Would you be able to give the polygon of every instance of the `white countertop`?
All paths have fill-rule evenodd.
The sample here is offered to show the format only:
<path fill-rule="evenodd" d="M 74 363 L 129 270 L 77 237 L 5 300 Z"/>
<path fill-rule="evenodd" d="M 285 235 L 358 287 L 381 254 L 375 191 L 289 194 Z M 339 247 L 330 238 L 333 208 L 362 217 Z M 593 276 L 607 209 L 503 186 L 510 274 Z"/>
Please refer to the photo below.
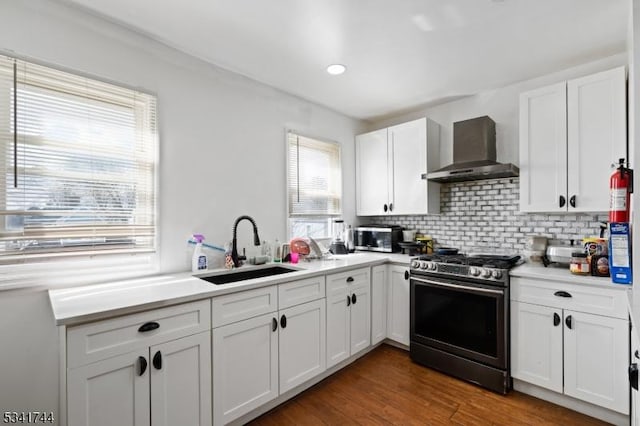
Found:
<path fill-rule="evenodd" d="M 54 317 L 57 325 L 71 325 L 186 302 L 274 284 L 302 279 L 317 275 L 385 263 L 408 264 L 411 258 L 409 255 L 381 253 L 357 252 L 352 254 L 335 256 L 331 259 L 306 262 L 295 264 L 276 264 L 298 269 L 297 271 L 281 275 L 252 279 L 221 285 L 216 285 L 195 277 L 189 272 L 161 275 L 102 284 L 62 289 L 48 290 Z M 208 271 L 199 275 L 214 274 L 225 270 L 220 269 Z M 248 265 L 241 268 L 246 269 L 253 267 Z"/>
<path fill-rule="evenodd" d="M 564 267 L 551 265 L 545 268 L 541 263 L 525 263 L 510 270 L 510 277 L 522 277 L 549 280 L 560 281 L 575 284 L 582 284 L 586 285 L 620 289 L 625 290 L 629 290 L 632 286 L 621 284 L 617 284 L 612 282 L 610 277 L 598 277 L 587 275 L 578 275 L 570 272 L 568 266 Z"/>

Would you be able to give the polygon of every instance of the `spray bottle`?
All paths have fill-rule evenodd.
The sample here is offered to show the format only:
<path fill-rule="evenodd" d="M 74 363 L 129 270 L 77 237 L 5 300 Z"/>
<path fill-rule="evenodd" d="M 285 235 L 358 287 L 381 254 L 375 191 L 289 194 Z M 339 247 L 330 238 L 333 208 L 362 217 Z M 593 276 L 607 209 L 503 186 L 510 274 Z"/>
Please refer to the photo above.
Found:
<path fill-rule="evenodd" d="M 207 257 L 202 251 L 202 243 L 205 237 L 201 234 L 194 234 L 193 239 L 195 240 L 196 244 L 193 254 L 192 261 L 192 273 L 200 272 L 208 269 Z"/>

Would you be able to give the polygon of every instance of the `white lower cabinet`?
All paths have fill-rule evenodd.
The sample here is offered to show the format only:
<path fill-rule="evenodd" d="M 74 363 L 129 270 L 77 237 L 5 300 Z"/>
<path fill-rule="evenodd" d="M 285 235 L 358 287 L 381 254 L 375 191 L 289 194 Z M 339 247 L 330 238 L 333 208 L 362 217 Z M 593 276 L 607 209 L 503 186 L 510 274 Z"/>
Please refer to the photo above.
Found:
<path fill-rule="evenodd" d="M 67 328 L 66 407 L 66 422 L 68 426 L 122 425 L 149 426 L 181 425 L 202 426 L 211 425 L 211 380 L 202 380 L 211 376 L 211 365 L 210 302 L 207 300 L 168 307 Z"/>
<path fill-rule="evenodd" d="M 386 338 L 387 332 L 387 265 L 379 265 L 371 268 L 371 343 L 375 344 L 380 342 Z"/>
<path fill-rule="evenodd" d="M 296 306 L 280 311 L 279 348 L 279 375 L 280 393 L 286 392 L 321 373 L 326 369 L 326 315 L 325 300 L 321 299 Z M 283 326 L 282 318 L 286 318 L 286 326 Z"/>
<path fill-rule="evenodd" d="M 137 351 L 69 370 L 68 375 L 68 425 L 144 425 L 163 426 L 179 424 L 184 425 L 211 425 L 211 381 L 201 379 L 211 375 L 210 352 L 210 335 L 208 331 Z"/>
<path fill-rule="evenodd" d="M 619 319 L 565 310 L 564 315 L 565 324 L 564 335 L 564 394 L 625 414 L 629 414 L 629 388 L 627 372 L 628 365 L 629 331 L 628 321 Z"/>
<path fill-rule="evenodd" d="M 511 368 L 513 377 L 557 392 L 563 392 L 563 340 L 562 309 L 511 301 L 511 345 L 512 349 Z"/>
<path fill-rule="evenodd" d="M 371 339 L 371 286 L 369 272 L 369 267 L 343 273 L 327 275 L 327 367 L 331 367 L 346 359 L 370 345 Z"/>
<path fill-rule="evenodd" d="M 148 349 L 111 358 L 67 371 L 68 426 L 108 426 L 116 424 L 123 426 L 150 425 L 150 409 L 149 400 L 150 392 L 148 367 L 142 370 L 140 359 L 148 360 Z"/>
<path fill-rule="evenodd" d="M 408 346 L 410 342 L 410 301 L 409 268 L 405 266 L 393 265 L 388 266 L 389 277 L 387 299 L 387 337 L 392 340 L 402 344 Z"/>
<path fill-rule="evenodd" d="M 278 396 L 279 389 L 278 380 L 278 338 L 276 312 L 274 312 L 214 329 L 212 343 L 214 425 L 225 424 L 245 414 Z"/>
<path fill-rule="evenodd" d="M 626 306 L 613 309 L 621 293 L 626 298 L 625 289 L 592 288 L 587 289 L 583 286 L 513 277 L 511 281 L 511 343 L 512 377 L 554 391 L 624 414 L 629 414 L 629 386 L 627 373 L 629 350 L 629 325 Z M 609 312 L 612 316 L 599 315 L 583 311 L 589 308 L 595 312 Z M 585 290 L 589 292 L 587 300 Z"/>
<path fill-rule="evenodd" d="M 213 371 L 213 408 L 215 425 L 226 424 L 246 414 L 325 371 L 326 367 L 326 325 L 325 284 L 324 277 L 291 282 L 278 285 L 280 303 L 287 308 L 276 310 L 278 304 L 265 304 L 266 295 L 273 293 L 273 289 L 269 287 L 214 298 L 213 306 L 237 306 L 238 315 L 230 308 L 228 316 L 238 320 L 243 317 L 241 312 L 246 312 L 245 319 L 218 327 L 213 329 L 212 351 Z M 272 312 L 253 317 L 246 318 L 266 306 L 272 306 Z M 308 302 L 289 306 L 297 301 L 315 299 Z"/>

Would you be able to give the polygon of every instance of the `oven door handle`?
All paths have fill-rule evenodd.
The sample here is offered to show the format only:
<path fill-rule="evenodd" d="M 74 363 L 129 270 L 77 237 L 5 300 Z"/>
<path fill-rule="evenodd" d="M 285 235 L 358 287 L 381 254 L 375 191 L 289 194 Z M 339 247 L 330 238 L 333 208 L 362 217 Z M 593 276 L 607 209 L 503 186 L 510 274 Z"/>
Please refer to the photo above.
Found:
<path fill-rule="evenodd" d="M 411 277 L 412 280 L 441 287 L 446 287 L 455 289 L 475 291 L 485 293 L 500 295 L 504 294 L 504 292 L 500 290 L 495 290 L 478 287 L 473 287 L 461 285 L 445 283 L 415 277 Z"/>

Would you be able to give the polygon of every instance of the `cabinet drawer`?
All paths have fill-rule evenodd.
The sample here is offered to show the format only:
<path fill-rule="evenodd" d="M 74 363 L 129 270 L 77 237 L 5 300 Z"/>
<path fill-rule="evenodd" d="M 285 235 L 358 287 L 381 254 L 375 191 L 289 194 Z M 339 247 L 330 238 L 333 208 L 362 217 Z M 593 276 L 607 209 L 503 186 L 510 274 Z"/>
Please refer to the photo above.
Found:
<path fill-rule="evenodd" d="M 579 284 L 572 284 L 554 281 L 546 281 L 527 278 L 513 277 L 511 281 L 511 300 L 559 308 L 623 319 L 628 319 L 627 295 L 625 289 L 595 287 Z M 572 297 L 560 297 L 558 292 L 562 292 Z"/>
<path fill-rule="evenodd" d="M 271 286 L 265 287 L 212 298 L 212 327 L 214 328 L 264 314 L 278 311 L 277 288 L 276 284 Z"/>
<path fill-rule="evenodd" d="M 278 285 L 278 305 L 279 309 L 283 309 L 300 304 L 308 302 L 325 297 L 325 276 L 319 276 L 311 278 L 285 283 Z"/>
<path fill-rule="evenodd" d="M 369 268 L 362 268 L 342 273 L 327 275 L 327 293 L 330 295 L 348 291 L 347 290 L 348 285 L 350 288 L 369 285 L 370 281 L 369 274 Z"/>
<path fill-rule="evenodd" d="M 72 327 L 68 328 L 67 333 L 68 357 L 67 361 L 68 369 L 91 363 L 136 350 L 140 348 L 190 335 L 210 329 L 210 299 L 168 307 Z M 157 327 L 148 331 L 139 331 L 140 327 L 148 323 L 156 323 Z"/>

